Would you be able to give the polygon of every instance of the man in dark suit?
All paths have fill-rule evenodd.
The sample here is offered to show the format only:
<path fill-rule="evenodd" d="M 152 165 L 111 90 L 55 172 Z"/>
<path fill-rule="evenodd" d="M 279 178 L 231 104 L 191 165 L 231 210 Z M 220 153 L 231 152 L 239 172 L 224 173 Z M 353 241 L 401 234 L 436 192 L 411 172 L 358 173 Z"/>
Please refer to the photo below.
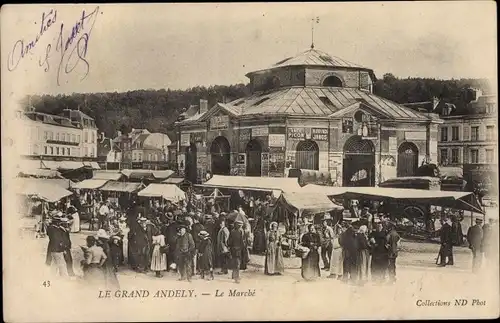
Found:
<path fill-rule="evenodd" d="M 49 241 L 47 251 L 47 257 L 46 264 L 50 266 L 54 264 L 60 276 L 68 276 L 67 264 L 65 260 L 64 255 L 66 248 L 66 241 L 64 235 L 64 229 L 62 228 L 61 217 L 62 213 L 58 216 L 53 218 L 52 222 L 47 228 L 47 234 Z"/>
<path fill-rule="evenodd" d="M 449 262 L 453 260 L 453 241 L 452 228 L 450 223 L 451 221 L 447 215 L 444 219 L 443 224 L 440 230 L 440 237 L 441 247 L 439 252 L 440 262 L 438 266 L 444 267 L 448 264 L 453 264 Z M 445 261 L 448 260 L 448 262 Z"/>
<path fill-rule="evenodd" d="M 396 223 L 390 221 L 388 224 L 390 230 L 386 238 L 387 239 L 388 261 L 388 273 L 389 279 L 392 283 L 396 282 L 396 260 L 398 256 L 398 251 L 401 238 L 400 237 L 396 230 Z"/>
<path fill-rule="evenodd" d="M 244 249 L 246 247 L 244 241 L 244 233 L 242 229 L 243 222 L 239 221 L 234 221 L 234 227 L 230 232 L 227 245 L 228 245 L 230 251 L 230 255 L 232 259 L 232 279 L 234 279 L 236 283 L 240 283 L 240 267 Z"/>
<path fill-rule="evenodd" d="M 191 267 L 192 263 L 192 258 L 194 254 L 195 246 L 193 238 L 191 234 L 187 232 L 186 225 L 178 225 L 178 236 L 175 245 L 176 251 L 175 251 L 177 262 L 179 272 L 181 276 L 179 280 L 184 280 L 191 281 L 192 269 Z"/>
<path fill-rule="evenodd" d="M 483 221 L 480 217 L 475 219 L 476 224 L 468 229 L 467 236 L 467 240 L 469 244 L 469 248 L 471 249 L 473 258 L 473 271 L 476 272 L 480 268 L 481 262 L 481 250 L 483 239 L 483 232 L 482 225 Z"/>

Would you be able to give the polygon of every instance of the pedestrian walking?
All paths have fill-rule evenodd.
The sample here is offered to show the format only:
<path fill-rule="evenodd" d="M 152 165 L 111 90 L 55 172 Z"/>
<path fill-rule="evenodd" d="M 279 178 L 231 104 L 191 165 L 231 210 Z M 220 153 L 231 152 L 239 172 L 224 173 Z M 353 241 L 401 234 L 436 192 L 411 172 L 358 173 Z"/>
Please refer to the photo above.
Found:
<path fill-rule="evenodd" d="M 65 243 L 64 230 L 61 225 L 60 217 L 54 217 L 51 222 L 47 227 L 47 236 L 49 237 L 49 241 L 47 251 L 47 259 L 46 264 L 53 267 L 56 273 L 60 276 L 64 277 L 68 276 L 67 264 L 64 257 L 65 248 L 66 250 Z"/>
<path fill-rule="evenodd" d="M 219 224 L 220 228 L 218 232 L 216 245 L 218 246 L 216 250 L 218 262 L 221 267 L 221 271 L 217 274 L 227 274 L 230 260 L 230 252 L 228 244 L 228 241 L 230 233 L 228 228 L 226 227 L 226 223 L 224 219 L 221 219 Z"/>
<path fill-rule="evenodd" d="M 306 257 L 302 259 L 301 274 L 304 279 L 309 281 L 321 277 L 319 262 L 320 255 L 319 257 L 318 249 L 321 244 L 320 238 L 313 224 L 309 224 L 307 228 L 308 228 L 308 232 L 303 235 L 301 239 L 301 245 L 309 249 Z"/>
<path fill-rule="evenodd" d="M 356 281 L 358 275 L 357 271 L 358 263 L 357 264 L 358 256 L 358 246 L 355 232 L 352 225 L 348 224 L 346 231 L 342 233 L 341 237 L 339 242 L 343 250 L 343 280 L 347 282 L 350 281 Z"/>
<path fill-rule="evenodd" d="M 388 262 L 388 271 L 389 281 L 392 283 L 396 282 L 396 260 L 398 256 L 398 252 L 400 244 L 401 238 L 396 230 L 396 226 L 394 222 L 390 222 L 388 223 L 390 230 L 386 238 L 387 242 Z"/>
<path fill-rule="evenodd" d="M 265 264 L 264 273 L 267 275 L 280 275 L 284 273 L 284 262 L 282 250 L 281 245 L 281 236 L 278 230 L 278 223 L 273 221 L 270 225 L 270 229 L 267 234 L 266 241 L 267 247 L 265 257 Z"/>
<path fill-rule="evenodd" d="M 340 224 L 336 224 L 334 228 L 334 234 L 332 242 L 332 254 L 330 262 L 330 274 L 327 278 L 333 278 L 342 279 L 343 273 L 343 251 L 339 241 L 340 236 L 343 232 L 342 226 Z"/>
<path fill-rule="evenodd" d="M 368 273 L 370 253 L 370 249 L 367 232 L 368 232 L 368 226 L 362 225 L 359 229 L 356 236 L 358 249 L 357 258 L 357 279 L 360 284 L 364 284 L 368 279 Z"/>
<path fill-rule="evenodd" d="M 326 213 L 323 218 L 323 224 L 321 238 L 321 255 L 324 267 L 323 266 L 323 270 L 329 271 L 330 267 L 329 261 L 331 257 L 332 251 L 333 229 L 329 224 L 329 221 L 331 221 L 331 217 L 330 214 Z"/>
<path fill-rule="evenodd" d="M 483 244 L 483 232 L 482 225 L 483 221 L 480 217 L 475 219 L 476 224 L 468 229 L 467 236 L 467 240 L 469 244 L 469 248 L 472 252 L 472 266 L 473 272 L 477 272 L 477 271 L 481 266 L 482 255 L 481 254 L 481 248 Z"/>
<path fill-rule="evenodd" d="M 162 248 L 166 247 L 165 238 L 158 228 L 155 228 L 153 233 L 152 242 L 153 249 L 152 252 L 151 266 L 151 270 L 155 272 L 156 277 L 161 278 L 163 274 L 160 272 L 167 270 L 167 257 L 166 253 L 162 252 Z"/>
<path fill-rule="evenodd" d="M 385 280 L 388 267 L 388 251 L 386 241 L 386 234 L 383 227 L 383 224 L 380 222 L 376 224 L 375 229 L 369 236 L 370 240 L 369 239 L 371 250 L 371 277 L 373 281 L 377 282 L 381 282 Z"/>
<path fill-rule="evenodd" d="M 240 269 L 244 251 L 246 247 L 244 239 L 244 233 L 242 228 L 243 222 L 238 220 L 234 222 L 234 227 L 231 231 L 227 243 L 230 253 L 231 258 L 232 278 L 236 283 L 240 283 Z"/>
<path fill-rule="evenodd" d="M 180 274 L 180 281 L 186 280 L 190 282 L 191 280 L 192 270 L 191 266 L 192 262 L 193 253 L 195 249 L 194 241 L 192 236 L 187 230 L 187 226 L 181 223 L 178 227 L 178 235 L 175 246 L 176 262 L 178 270 Z"/>
<path fill-rule="evenodd" d="M 206 277 L 211 280 L 215 279 L 214 278 L 214 274 L 213 269 L 214 269 L 213 260 L 213 247 L 211 237 L 209 232 L 203 230 L 199 233 L 200 241 L 198 247 L 199 247 L 198 252 L 199 250 L 198 260 L 201 278 L 204 279 Z"/>
<path fill-rule="evenodd" d="M 440 262 L 437 266 L 444 267 L 447 265 L 453 265 L 454 261 L 453 260 L 453 236 L 452 229 L 449 216 L 446 215 L 444 219 L 443 224 L 440 230 L 440 237 L 441 245 L 439 254 Z"/>
<path fill-rule="evenodd" d="M 86 241 L 86 246 L 82 246 L 81 248 L 84 253 L 84 258 L 81 262 L 85 282 L 91 286 L 96 286 L 105 287 L 105 280 L 104 271 L 102 268 L 107 258 L 102 248 L 96 245 L 96 241 L 95 237 L 91 236 L 87 236 Z"/>

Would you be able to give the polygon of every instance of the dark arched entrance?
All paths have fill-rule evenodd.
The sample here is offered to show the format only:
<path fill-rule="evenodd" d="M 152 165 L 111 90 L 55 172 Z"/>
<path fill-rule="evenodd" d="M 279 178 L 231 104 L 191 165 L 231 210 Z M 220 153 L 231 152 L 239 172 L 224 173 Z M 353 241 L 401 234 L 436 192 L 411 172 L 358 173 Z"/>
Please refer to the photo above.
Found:
<path fill-rule="evenodd" d="M 398 150 L 397 173 L 397 177 L 415 176 L 418 168 L 418 149 L 414 143 L 408 142 L 403 142 L 400 146 Z"/>
<path fill-rule="evenodd" d="M 192 183 L 196 183 L 197 181 L 197 150 L 196 145 L 195 143 L 191 143 L 189 147 L 186 147 L 185 160 L 185 178 Z"/>
<path fill-rule="evenodd" d="M 364 140 L 359 136 L 353 136 L 347 140 L 344 146 L 343 173 L 343 186 L 375 186 L 375 150 L 372 142 L 368 140 Z"/>
<path fill-rule="evenodd" d="M 304 169 L 319 170 L 319 148 L 316 142 L 311 140 L 306 140 L 298 143 L 296 150 L 296 168 L 300 169 Z"/>
<path fill-rule="evenodd" d="M 339 78 L 335 76 L 328 76 L 323 80 L 322 85 L 328 87 L 343 87 L 342 80 Z"/>
<path fill-rule="evenodd" d="M 254 139 L 247 143 L 246 149 L 247 159 L 246 172 L 246 176 L 261 176 L 261 160 L 262 148 L 258 140 Z"/>
<path fill-rule="evenodd" d="M 230 145 L 227 139 L 222 136 L 218 136 L 220 137 L 215 138 L 212 143 L 210 148 L 211 160 L 211 166 L 212 174 L 217 175 L 230 175 Z"/>

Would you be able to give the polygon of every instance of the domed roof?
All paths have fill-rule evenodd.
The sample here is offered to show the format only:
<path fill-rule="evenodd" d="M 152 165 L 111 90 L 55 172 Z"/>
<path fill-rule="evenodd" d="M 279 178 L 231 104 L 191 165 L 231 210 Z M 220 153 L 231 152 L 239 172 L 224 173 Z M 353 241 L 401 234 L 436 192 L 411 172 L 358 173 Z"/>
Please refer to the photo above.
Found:
<path fill-rule="evenodd" d="M 282 60 L 272 65 L 269 69 L 273 69 L 282 67 L 293 66 L 315 66 L 332 67 L 336 67 L 367 70 L 371 71 L 371 69 L 362 66 L 345 60 L 341 58 L 337 57 L 316 49 L 310 49 L 295 56 L 289 57 Z M 258 70 L 260 71 L 251 72 L 246 75 L 251 74 L 264 71 L 265 70 Z"/>

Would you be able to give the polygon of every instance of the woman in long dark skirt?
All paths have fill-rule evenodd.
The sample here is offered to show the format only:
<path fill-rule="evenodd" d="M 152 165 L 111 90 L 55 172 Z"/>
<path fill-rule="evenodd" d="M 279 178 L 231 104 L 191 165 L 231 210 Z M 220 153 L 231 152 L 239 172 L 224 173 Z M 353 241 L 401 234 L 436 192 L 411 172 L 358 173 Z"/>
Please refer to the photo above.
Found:
<path fill-rule="evenodd" d="M 104 263 L 102 267 L 104 274 L 105 278 L 106 288 L 111 289 L 119 289 L 119 283 L 113 265 L 110 245 L 109 236 L 103 229 L 99 229 L 97 233 L 97 245 L 102 248 L 107 258 Z"/>
<path fill-rule="evenodd" d="M 257 211 L 256 213 L 254 234 L 253 249 L 253 253 L 256 254 L 261 254 L 265 252 L 266 250 L 266 243 L 265 220 L 262 213 L 262 212 Z M 259 206 L 259 210 L 261 210 L 261 206 Z"/>
<path fill-rule="evenodd" d="M 209 232 L 203 230 L 198 234 L 201 240 L 199 246 L 199 267 L 201 274 L 201 278 L 204 279 L 206 277 L 211 280 L 214 280 L 213 269 L 214 269 L 213 258 L 214 251 L 213 246 Z"/>
<path fill-rule="evenodd" d="M 310 250 L 306 257 L 302 259 L 301 273 L 302 277 L 306 280 L 313 280 L 321 276 L 319 262 L 320 257 L 318 251 L 320 244 L 320 239 L 313 224 L 308 225 L 308 232 L 303 235 L 301 241 L 301 245 L 308 248 Z"/>

